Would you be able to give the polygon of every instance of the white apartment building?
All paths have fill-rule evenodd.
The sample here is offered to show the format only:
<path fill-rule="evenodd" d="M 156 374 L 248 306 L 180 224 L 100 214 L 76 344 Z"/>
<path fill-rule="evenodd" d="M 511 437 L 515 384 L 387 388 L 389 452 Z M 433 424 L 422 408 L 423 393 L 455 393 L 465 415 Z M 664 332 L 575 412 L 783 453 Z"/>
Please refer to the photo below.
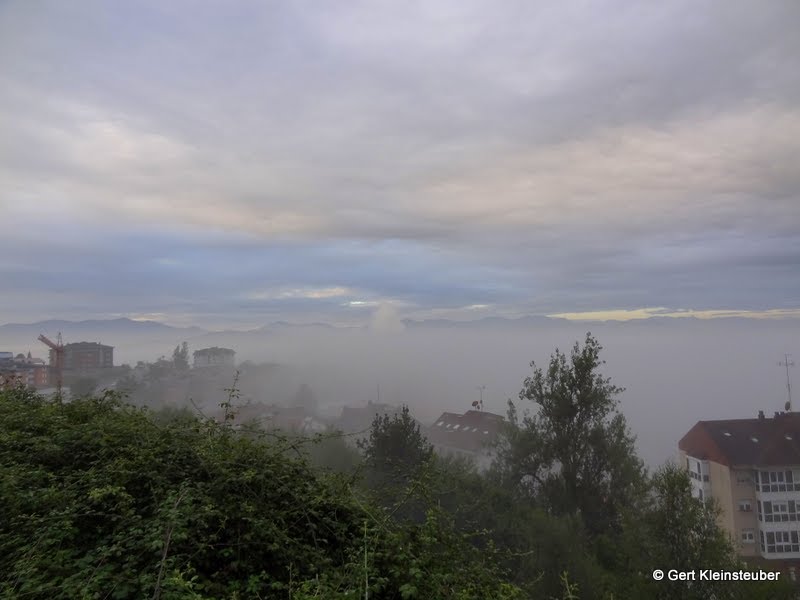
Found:
<path fill-rule="evenodd" d="M 751 564 L 763 565 L 766 561 L 770 568 L 786 572 L 792 580 L 798 580 L 800 567 L 800 413 L 775 413 L 774 417 L 768 419 L 761 410 L 757 419 L 700 421 L 679 441 L 680 461 L 689 470 L 694 497 L 716 500 L 721 510 L 720 523 L 738 546 L 741 557 Z"/>

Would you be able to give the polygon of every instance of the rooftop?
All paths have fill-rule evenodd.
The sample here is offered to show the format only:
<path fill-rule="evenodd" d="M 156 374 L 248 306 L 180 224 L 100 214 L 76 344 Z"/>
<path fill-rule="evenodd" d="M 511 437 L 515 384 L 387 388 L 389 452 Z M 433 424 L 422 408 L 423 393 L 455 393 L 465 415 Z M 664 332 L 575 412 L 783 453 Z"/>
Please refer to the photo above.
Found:
<path fill-rule="evenodd" d="M 700 421 L 679 441 L 679 448 L 689 455 L 702 460 L 708 460 L 729 466 L 773 466 L 800 465 L 800 413 L 792 412 L 776 413 L 773 418 L 763 417 L 751 419 L 743 419 Z"/>
<path fill-rule="evenodd" d="M 76 350 L 87 349 L 96 349 L 100 348 L 109 349 L 113 349 L 113 346 L 104 345 L 98 342 L 90 342 L 82 341 L 80 342 L 76 342 L 65 344 L 64 347 L 66 349 Z"/>
<path fill-rule="evenodd" d="M 497 414 L 475 410 L 470 410 L 462 415 L 448 412 L 443 413 L 427 431 L 428 440 L 435 445 L 445 446 L 471 452 L 478 452 L 488 444 L 496 440 L 504 424 L 504 417 Z"/>
<path fill-rule="evenodd" d="M 222 354 L 231 355 L 235 354 L 235 351 L 231 349 L 218 347 L 211 347 L 198 350 L 193 353 L 195 355 Z"/>

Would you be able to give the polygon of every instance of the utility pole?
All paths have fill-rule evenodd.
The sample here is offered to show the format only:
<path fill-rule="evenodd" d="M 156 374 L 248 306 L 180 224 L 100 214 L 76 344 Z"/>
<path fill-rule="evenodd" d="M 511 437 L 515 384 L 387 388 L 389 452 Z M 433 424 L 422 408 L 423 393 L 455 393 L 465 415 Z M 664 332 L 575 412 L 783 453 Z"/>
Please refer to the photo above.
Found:
<path fill-rule="evenodd" d="M 790 360 L 791 354 L 784 354 L 784 361 L 778 363 L 779 366 L 785 367 L 786 375 L 786 383 L 788 400 L 785 406 L 787 412 L 791 412 L 792 410 L 791 383 L 790 382 L 789 367 L 794 367 L 795 363 Z"/>

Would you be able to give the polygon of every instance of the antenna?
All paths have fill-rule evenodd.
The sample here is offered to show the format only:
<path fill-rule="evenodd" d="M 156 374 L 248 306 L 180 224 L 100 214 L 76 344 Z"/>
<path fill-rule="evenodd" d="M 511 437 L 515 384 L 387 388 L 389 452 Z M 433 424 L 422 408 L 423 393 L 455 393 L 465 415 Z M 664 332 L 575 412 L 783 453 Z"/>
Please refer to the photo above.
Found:
<path fill-rule="evenodd" d="M 785 406 L 787 412 L 791 412 L 792 410 L 791 383 L 790 382 L 789 367 L 794 367 L 795 363 L 790 360 L 791 354 L 784 354 L 784 361 L 778 363 L 779 366 L 785 367 L 786 373 L 786 383 L 788 400 Z"/>
<path fill-rule="evenodd" d="M 483 393 L 486 388 L 486 385 L 480 385 L 482 386 L 477 386 L 476 388 L 480 393 L 480 397 L 479 401 L 472 402 L 472 406 L 478 409 L 478 410 L 482 410 L 483 408 Z"/>

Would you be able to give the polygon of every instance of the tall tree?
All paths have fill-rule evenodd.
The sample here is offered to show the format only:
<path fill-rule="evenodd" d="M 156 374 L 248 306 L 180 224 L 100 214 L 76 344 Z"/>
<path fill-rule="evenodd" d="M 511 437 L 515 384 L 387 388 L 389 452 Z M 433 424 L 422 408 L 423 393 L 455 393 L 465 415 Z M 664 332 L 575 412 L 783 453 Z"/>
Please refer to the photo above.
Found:
<path fill-rule="evenodd" d="M 698 600 L 708 598 L 723 600 L 773 600 L 797 598 L 788 580 L 773 582 L 748 582 L 706 581 L 698 578 L 694 581 L 654 581 L 650 573 L 657 568 L 666 571 L 672 568 L 682 573 L 705 569 L 720 571 L 750 570 L 738 557 L 736 548 L 726 532 L 719 524 L 719 507 L 711 500 L 703 501 L 692 496 L 690 479 L 686 470 L 674 464 L 667 464 L 657 471 L 651 481 L 651 490 L 644 510 L 626 519 L 625 531 L 615 550 L 623 561 L 629 576 L 618 581 L 615 597 L 653 598 L 667 600 Z"/>
<path fill-rule="evenodd" d="M 188 370 L 189 366 L 188 357 L 188 344 L 185 340 L 181 345 L 177 345 L 173 353 L 173 364 L 177 370 Z"/>
<path fill-rule="evenodd" d="M 537 412 L 524 411 L 522 417 L 511 401 L 509 409 L 509 435 L 499 454 L 501 468 L 516 487 L 532 496 L 553 515 L 579 515 L 590 534 L 595 535 L 618 527 L 622 508 L 642 498 L 646 472 L 635 451 L 635 438 L 630 432 L 624 417 L 617 409 L 617 396 L 624 390 L 599 374 L 601 344 L 588 332 L 583 346 L 576 342 L 569 356 L 556 349 L 545 371 L 532 362 L 533 374 L 526 378 L 518 399 L 536 404 Z"/>
<path fill-rule="evenodd" d="M 419 423 L 412 417 L 408 406 L 403 406 L 399 414 L 376 414 L 371 427 L 369 440 L 360 440 L 357 445 L 364 453 L 367 466 L 378 471 L 411 474 L 430 460 L 433 454 L 433 448 L 421 431 Z"/>

